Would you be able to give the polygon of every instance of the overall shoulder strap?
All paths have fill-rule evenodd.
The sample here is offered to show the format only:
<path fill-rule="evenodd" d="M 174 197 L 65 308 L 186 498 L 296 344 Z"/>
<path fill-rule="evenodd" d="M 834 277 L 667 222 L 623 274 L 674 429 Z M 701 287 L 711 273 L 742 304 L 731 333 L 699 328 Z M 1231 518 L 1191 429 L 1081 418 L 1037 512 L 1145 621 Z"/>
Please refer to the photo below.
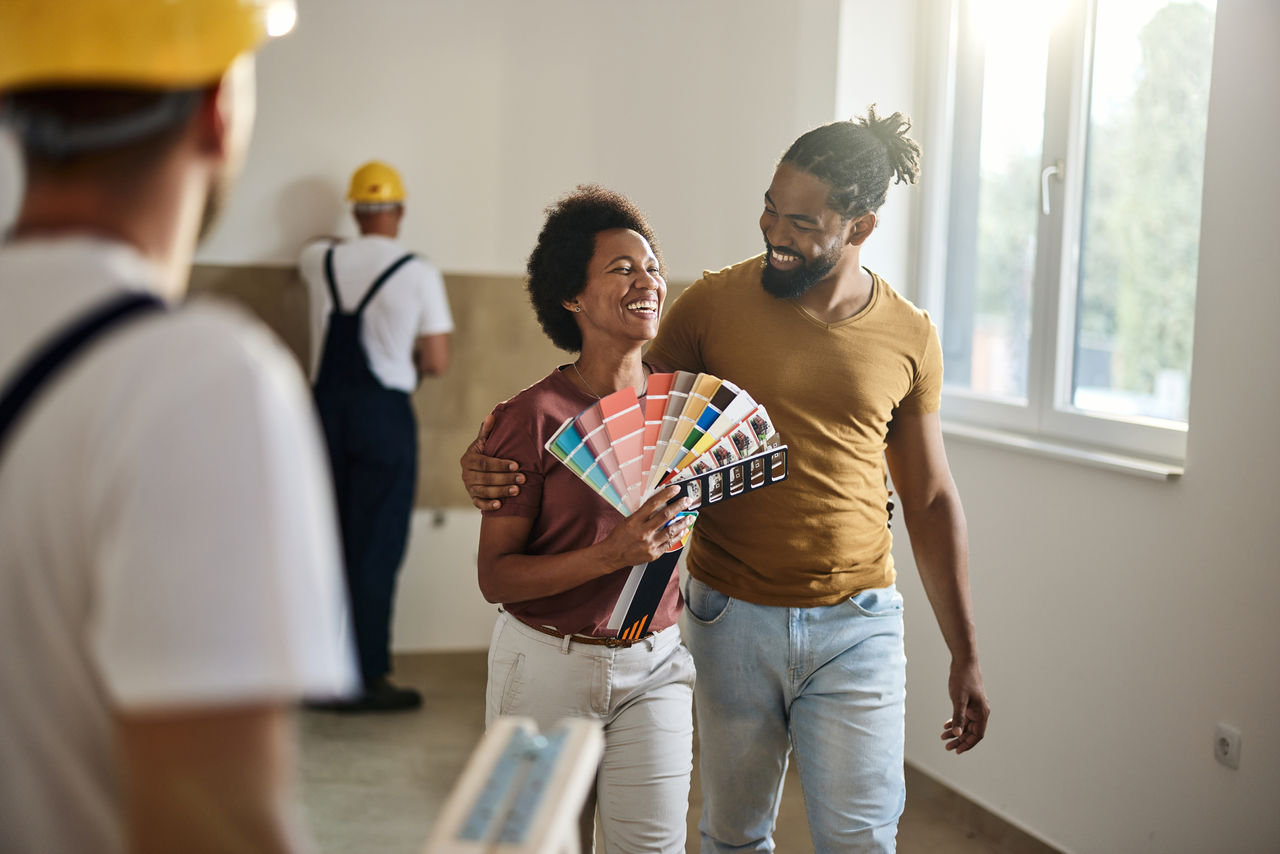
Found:
<path fill-rule="evenodd" d="M 356 309 L 355 314 L 361 314 L 373 297 L 382 286 L 388 280 L 403 266 L 417 256 L 413 253 L 407 253 L 398 259 L 380 274 L 378 278 L 374 281 Z"/>
<path fill-rule="evenodd" d="M 336 287 L 336 283 L 333 266 L 333 258 L 335 249 L 335 245 L 331 244 L 326 252 L 324 260 L 324 269 L 326 282 L 331 298 L 334 310 L 342 312 L 342 304 Z"/>
<path fill-rule="evenodd" d="M 0 400 L 0 451 L 6 437 L 22 413 L 51 378 L 91 342 L 123 321 L 141 314 L 164 309 L 163 303 L 152 294 L 132 293 L 112 299 L 71 322 L 28 358 L 4 388 Z"/>

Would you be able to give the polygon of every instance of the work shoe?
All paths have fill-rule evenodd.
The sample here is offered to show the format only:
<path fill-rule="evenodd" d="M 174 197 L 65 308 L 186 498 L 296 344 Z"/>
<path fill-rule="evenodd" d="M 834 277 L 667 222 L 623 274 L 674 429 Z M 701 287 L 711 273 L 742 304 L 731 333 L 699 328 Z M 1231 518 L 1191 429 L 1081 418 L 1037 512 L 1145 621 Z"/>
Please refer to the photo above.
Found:
<path fill-rule="evenodd" d="M 415 689 L 395 686 L 385 677 L 380 677 L 367 687 L 361 700 L 366 711 L 394 711 L 415 709 L 422 706 L 422 695 Z"/>
<path fill-rule="evenodd" d="M 309 701 L 304 704 L 306 709 L 344 713 L 385 712 L 404 711 L 419 708 L 422 704 L 421 694 L 413 689 L 394 686 L 386 677 L 380 677 L 365 686 L 364 692 L 353 697 L 319 701 Z"/>

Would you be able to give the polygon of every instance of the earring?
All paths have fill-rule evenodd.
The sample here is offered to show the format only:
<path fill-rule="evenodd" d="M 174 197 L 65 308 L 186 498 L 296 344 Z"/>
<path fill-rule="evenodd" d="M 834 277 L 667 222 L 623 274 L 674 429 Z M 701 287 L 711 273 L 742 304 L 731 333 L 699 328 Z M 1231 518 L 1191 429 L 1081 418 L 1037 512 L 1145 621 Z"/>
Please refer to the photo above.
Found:
<path fill-rule="evenodd" d="M 577 312 L 581 312 L 581 309 L 582 310 L 580 305 L 575 305 L 574 307 L 574 311 Z"/>

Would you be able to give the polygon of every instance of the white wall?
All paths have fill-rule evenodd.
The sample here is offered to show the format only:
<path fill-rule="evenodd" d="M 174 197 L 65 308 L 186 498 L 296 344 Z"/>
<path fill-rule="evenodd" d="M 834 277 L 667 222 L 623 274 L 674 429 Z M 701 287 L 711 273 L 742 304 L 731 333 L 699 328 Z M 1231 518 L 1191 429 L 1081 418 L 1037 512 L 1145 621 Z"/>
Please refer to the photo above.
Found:
<path fill-rule="evenodd" d="M 448 272 L 520 273 L 548 202 L 583 182 L 597 181 L 629 194 L 649 213 L 675 280 L 692 280 L 706 267 L 723 266 L 762 249 L 756 223 L 775 160 L 798 133 L 834 116 L 839 0 L 800 0 L 783 6 L 768 0 L 649 0 L 642 4 L 611 0 L 368 0 L 304 0 L 296 32 L 263 50 L 259 60 L 259 116 L 254 145 L 227 215 L 199 257 L 208 263 L 291 263 L 306 236 L 348 229 L 341 200 L 349 174 L 366 158 L 382 158 L 401 168 L 411 196 L 403 236 Z"/>
<path fill-rule="evenodd" d="M 497 606 L 485 602 L 479 591 L 476 576 L 477 545 L 481 518 L 479 511 L 469 508 L 448 508 L 439 510 L 416 510 L 412 519 L 409 544 L 398 582 L 393 629 L 393 646 L 398 652 L 487 649 L 492 627 L 497 615 Z"/>
<path fill-rule="evenodd" d="M 951 440 L 947 447 L 970 521 L 973 582 L 984 673 L 994 708 L 987 742 L 966 757 L 945 756 L 936 737 L 949 712 L 945 689 L 948 662 L 904 543 L 896 549 L 908 608 L 908 756 L 914 763 L 1070 852 L 1280 852 L 1280 745 L 1272 732 L 1274 711 L 1280 707 L 1280 491 L 1280 400 L 1275 373 L 1280 361 L 1280 204 L 1280 166 L 1269 148 L 1280 135 L 1279 5 L 1270 0 L 1219 0 L 1207 151 L 1187 471 L 1180 481 L 1159 483 Z M 1237 772 L 1215 764 L 1211 751 L 1212 731 L 1219 720 L 1243 730 L 1242 765 Z"/>
<path fill-rule="evenodd" d="M 836 81 L 836 117 L 841 118 L 864 115 L 868 105 L 875 104 L 880 115 L 887 116 L 898 110 L 909 116 L 921 115 L 916 74 L 917 58 L 913 49 L 917 10 L 916 2 L 883 3 L 878 0 L 842 0 L 838 44 L 838 73 Z M 864 246 L 861 258 L 863 264 L 879 273 L 894 287 L 909 296 L 916 295 L 915 280 L 918 266 L 912 252 L 913 207 L 917 201 L 918 185 L 891 184 L 888 198 L 879 211 L 876 233 Z M 916 125 L 909 134 L 920 143 L 925 129 Z M 921 182 L 927 182 L 930 175 L 922 173 Z"/>

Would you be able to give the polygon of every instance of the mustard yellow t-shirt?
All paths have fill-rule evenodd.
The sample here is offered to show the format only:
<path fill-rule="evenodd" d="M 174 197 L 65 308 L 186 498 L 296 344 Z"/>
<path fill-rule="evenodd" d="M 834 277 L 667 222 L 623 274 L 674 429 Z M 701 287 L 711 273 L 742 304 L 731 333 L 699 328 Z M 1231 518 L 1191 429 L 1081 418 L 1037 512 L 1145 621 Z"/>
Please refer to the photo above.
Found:
<path fill-rule="evenodd" d="M 865 589 L 886 586 L 894 581 L 884 451 L 889 423 L 896 412 L 923 414 L 939 409 L 942 380 L 942 361 L 937 331 L 927 314 L 899 295 L 875 274 L 871 298 L 862 312 L 832 325 L 816 319 L 792 300 L 779 300 L 762 289 L 762 255 L 713 273 L 708 271 L 669 306 L 647 358 L 668 368 L 706 372 L 736 383 L 765 406 L 789 452 L 789 475 L 784 481 L 701 510 L 688 558 L 690 573 L 732 597 L 767 606 L 810 607 L 833 604 Z"/>

